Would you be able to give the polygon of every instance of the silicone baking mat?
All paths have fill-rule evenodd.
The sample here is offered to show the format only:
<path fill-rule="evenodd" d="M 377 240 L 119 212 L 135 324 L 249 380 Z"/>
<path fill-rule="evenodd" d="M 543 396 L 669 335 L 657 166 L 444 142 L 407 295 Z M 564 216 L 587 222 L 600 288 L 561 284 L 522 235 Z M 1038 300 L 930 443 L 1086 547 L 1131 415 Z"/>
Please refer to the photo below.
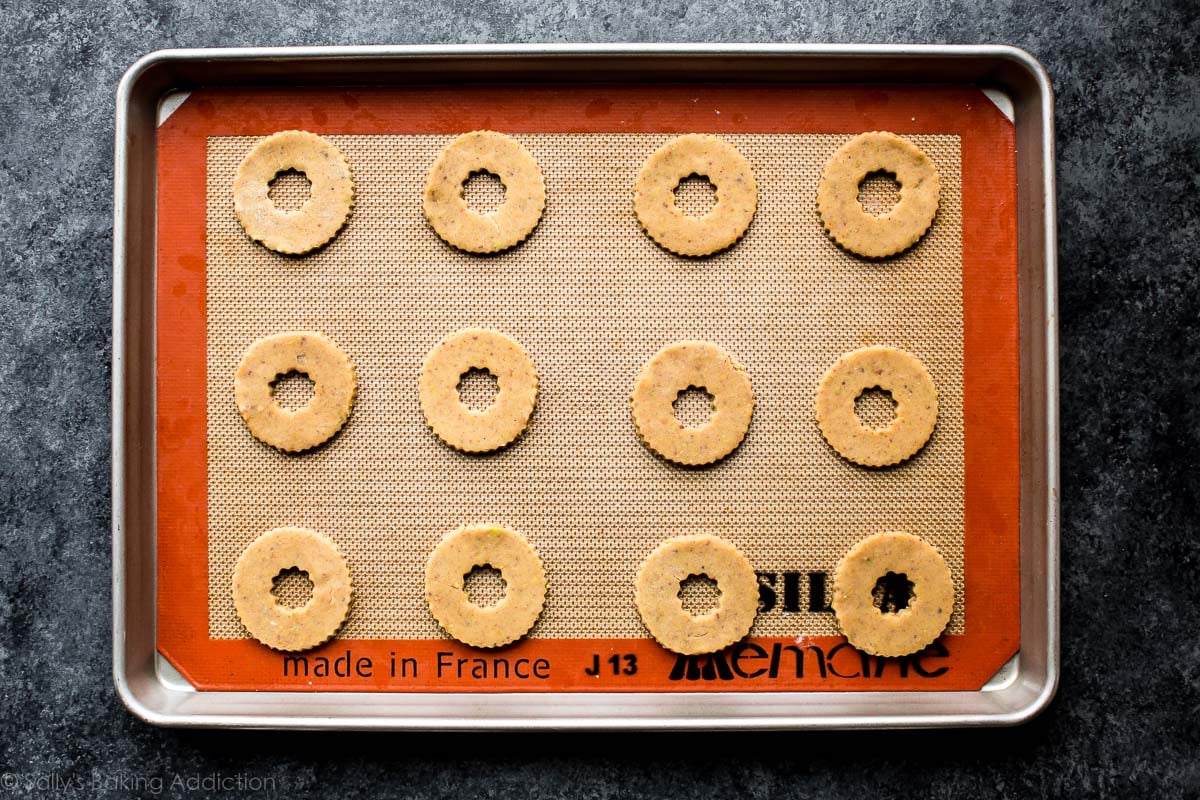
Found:
<path fill-rule="evenodd" d="M 427 690 L 977 688 L 1011 655 L 1016 643 L 1016 314 L 1011 123 L 972 89 L 691 89 L 604 89 L 491 97 L 472 90 L 304 93 L 203 92 L 195 94 L 163 125 L 160 149 L 160 278 L 165 277 L 164 228 L 183 282 L 160 289 L 160 649 L 199 687 Z M 842 643 L 828 605 L 828 578 L 853 542 L 880 530 L 909 530 L 936 544 L 951 566 L 958 593 L 949 633 L 922 655 L 896 661 L 866 658 Z M 679 659 L 647 639 L 632 602 L 632 580 L 644 555 L 668 535 L 711 532 L 737 543 L 759 572 L 762 608 L 749 641 L 712 658 Z M 445 531 L 475 521 L 505 524 L 525 533 L 544 557 L 550 586 L 545 612 L 526 641 L 499 651 L 473 651 L 444 637 L 423 599 L 423 562 Z M 943 186 L 935 225 L 916 247 L 893 259 L 869 262 L 843 252 L 826 237 L 815 210 L 816 183 L 828 157 L 856 131 L 886 128 L 908 136 L 936 162 Z M 247 640 L 229 597 L 231 569 L 245 546 L 265 530 L 286 525 L 308 526 L 331 536 L 347 555 L 355 581 L 355 605 L 337 640 L 297 660 Z M 687 470 L 662 461 L 637 440 L 627 399 L 641 365 L 662 346 L 682 338 L 714 341 L 735 355 L 753 381 L 757 407 L 746 441 L 714 467 Z M 537 363 L 542 391 L 530 427 L 516 444 L 491 456 L 468 456 L 447 448 L 426 428 L 416 400 L 416 373 L 426 352 L 447 333 L 469 326 L 496 328 L 520 341 Z M 547 212 L 529 241 L 497 257 L 463 254 L 440 241 L 420 215 L 421 188 L 430 163 L 455 134 L 475 127 L 510 131 L 535 155 L 547 181 Z M 329 247 L 305 258 L 282 257 L 248 240 L 232 212 L 231 182 L 239 161 L 260 136 L 294 126 L 328 135 L 355 170 L 356 204 L 348 225 Z M 641 231 L 631 209 L 631 186 L 645 158 L 674 134 L 693 131 L 718 132 L 750 160 L 759 188 L 759 210 L 744 240 L 717 256 L 688 260 L 663 251 Z M 812 395 L 821 373 L 843 353 L 873 342 L 903 347 L 926 363 L 939 389 L 938 430 L 920 454 L 896 468 L 868 470 L 845 462 L 824 443 L 812 417 Z M 244 350 L 259 336 L 290 330 L 321 330 L 355 360 L 361 387 L 350 423 L 329 445 L 299 456 L 281 454 L 250 437 L 232 401 L 232 375 Z M 165 472 L 163 427 L 178 421 L 196 450 L 186 470 Z M 186 360 L 203 377 L 177 416 L 171 403 Z M 162 493 L 193 481 L 192 529 Z M 191 300 L 203 317 L 193 330 L 161 325 Z M 864 204 L 886 209 L 890 184 L 877 180 L 864 187 Z M 681 204 L 700 212 L 710 200 L 696 181 L 681 188 Z M 285 179 L 276 186 L 276 203 L 301 202 L 303 182 Z M 481 182 L 468 193 L 479 207 L 501 200 L 497 185 Z M 280 389 L 282 402 L 303 402 L 298 384 Z M 999 592 L 972 594 L 972 586 L 990 581 Z M 886 419 L 886 400 L 863 412 Z M 971 453 L 985 458 L 972 482 Z"/>

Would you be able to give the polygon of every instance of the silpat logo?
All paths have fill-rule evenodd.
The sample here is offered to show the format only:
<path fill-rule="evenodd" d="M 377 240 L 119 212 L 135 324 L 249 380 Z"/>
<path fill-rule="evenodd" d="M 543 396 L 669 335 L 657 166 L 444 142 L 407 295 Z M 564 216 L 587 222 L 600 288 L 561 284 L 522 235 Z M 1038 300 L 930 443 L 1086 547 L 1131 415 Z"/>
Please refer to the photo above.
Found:
<path fill-rule="evenodd" d="M 698 656 L 677 655 L 668 677 L 672 681 L 732 681 L 736 679 L 778 679 L 782 672 L 784 679 L 803 678 L 877 679 L 891 673 L 905 679 L 911 675 L 923 678 L 937 678 L 949 671 L 947 666 L 930 668 L 922 660 L 949 658 L 949 652 L 942 643 L 936 642 L 918 653 L 899 658 L 879 658 L 858 651 L 846 642 L 841 642 L 826 650 L 816 645 L 785 644 L 777 642 L 767 647 L 746 640 L 719 652 Z M 786 571 L 780 573 L 759 571 L 757 575 L 759 586 L 759 613 L 794 614 L 806 609 L 809 613 L 833 613 L 827 598 L 827 573 L 819 571 L 808 572 Z M 888 585 L 879 599 L 883 606 L 898 606 L 903 591 Z M 807 603 L 802 602 L 804 583 L 807 578 Z"/>
<path fill-rule="evenodd" d="M 921 678 L 937 678 L 949 672 L 949 666 L 930 668 L 922 660 L 949 658 L 949 652 L 941 642 L 936 642 L 919 653 L 900 658 L 878 658 L 856 650 L 846 642 L 838 643 L 827 651 L 816 645 L 787 645 L 777 642 L 767 648 L 751 642 L 741 642 L 723 651 L 701 656 L 677 656 L 668 677 L 672 681 L 731 681 L 737 679 L 777 679 L 783 671 L 784 678 L 806 678 L 806 664 L 809 668 L 808 677 L 870 680 L 882 678 L 890 672 L 903 679 L 913 676 Z"/>

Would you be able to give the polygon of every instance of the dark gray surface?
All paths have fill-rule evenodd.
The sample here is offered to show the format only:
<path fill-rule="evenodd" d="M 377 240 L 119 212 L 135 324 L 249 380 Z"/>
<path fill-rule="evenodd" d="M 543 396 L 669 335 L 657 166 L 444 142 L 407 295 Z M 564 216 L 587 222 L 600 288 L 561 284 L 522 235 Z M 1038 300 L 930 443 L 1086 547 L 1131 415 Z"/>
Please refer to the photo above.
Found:
<path fill-rule="evenodd" d="M 383 10 L 365 2 L 181 2 L 0 5 L 0 525 L 0 774 L 0 796 L 212 795 L 185 782 L 217 779 L 236 797 L 246 783 L 265 778 L 292 796 L 723 796 L 844 796 L 907 787 L 926 796 L 1200 796 L 1200 607 L 1197 603 L 1200 394 L 1200 67 L 1200 13 L 1195 2 L 982 3 L 905 0 L 896 3 L 654 2 L 636 9 L 614 0 L 523 7 L 515 2 L 398 3 Z M 1004 42 L 1029 49 L 1050 71 L 1058 97 L 1063 435 L 1063 677 L 1058 699 L 1042 717 L 1020 729 L 962 732 L 837 734 L 437 736 L 182 732 L 150 729 L 127 714 L 113 693 L 110 675 L 109 392 L 112 128 L 115 85 L 126 67 L 145 51 L 176 46 L 518 41 L 640 41 Z"/>

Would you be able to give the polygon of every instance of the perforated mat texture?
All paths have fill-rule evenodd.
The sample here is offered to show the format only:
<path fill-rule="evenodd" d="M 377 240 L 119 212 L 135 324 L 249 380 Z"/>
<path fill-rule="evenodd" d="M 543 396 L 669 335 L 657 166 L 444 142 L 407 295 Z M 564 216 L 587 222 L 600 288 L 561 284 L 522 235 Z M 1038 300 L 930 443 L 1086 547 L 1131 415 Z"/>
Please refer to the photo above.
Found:
<path fill-rule="evenodd" d="M 505 253 L 484 257 L 457 252 L 439 239 L 421 215 L 425 173 L 451 135 L 329 136 L 355 172 L 355 207 L 347 226 L 329 246 L 305 258 L 284 257 L 249 241 L 233 216 L 232 176 L 255 137 L 209 138 L 207 156 L 207 315 L 210 634 L 217 639 L 248 636 L 234 613 L 229 584 L 238 555 L 260 533 L 279 526 L 307 526 L 332 537 L 348 558 L 355 586 L 353 609 L 340 637 L 414 639 L 443 637 L 424 603 L 423 579 L 426 556 L 447 531 L 467 523 L 496 522 L 524 532 L 545 560 L 550 587 L 545 611 L 530 635 L 557 638 L 646 636 L 632 601 L 638 564 L 664 537 L 714 532 L 733 541 L 762 573 L 831 571 L 851 544 L 877 531 L 904 530 L 926 537 L 947 557 L 960 594 L 950 631 L 962 632 L 963 452 L 960 158 L 957 136 L 911 136 L 935 162 L 941 175 L 941 206 L 934 225 L 921 242 L 900 257 L 871 263 L 843 252 L 824 233 L 814 204 L 817 182 L 825 162 L 849 135 L 734 135 L 725 137 L 751 161 L 759 188 L 758 212 L 743 241 L 713 258 L 685 259 L 662 250 L 640 230 L 632 209 L 632 186 L 643 161 L 670 135 L 559 134 L 517 136 L 539 162 L 548 187 L 545 216 L 528 241 Z M 629 412 L 629 393 L 642 366 L 661 346 L 683 339 L 711 340 L 735 355 L 752 379 L 757 405 L 748 435 L 738 451 L 711 468 L 687 469 L 666 463 L 639 442 Z M 473 457 L 450 450 L 427 429 L 418 404 L 416 376 L 425 354 L 445 335 L 465 327 L 494 327 L 519 341 L 535 360 L 542 390 L 529 427 L 517 443 L 495 454 Z M 818 378 L 840 355 L 867 344 L 897 345 L 922 359 L 938 385 L 940 409 L 936 432 L 922 452 L 897 468 L 867 469 L 843 461 L 822 439 L 811 412 Z M 304 455 L 284 455 L 254 440 L 236 412 L 232 378 L 244 350 L 260 336 L 291 330 L 318 330 L 333 338 L 357 364 L 360 392 L 349 423 L 330 443 Z M 832 613 L 806 611 L 783 613 L 782 603 L 758 616 L 753 635 L 836 634 Z M 701 212 L 712 205 L 712 190 L 691 179 L 677 192 L 680 208 Z M 895 199 L 890 181 L 873 178 L 863 184 L 863 205 L 880 212 Z M 272 191 L 280 205 L 302 201 L 307 188 L 300 176 L 282 176 Z M 504 190 L 493 181 L 473 180 L 467 197 L 476 206 L 498 203 Z M 891 413 L 887 397 L 863 397 L 859 413 L 871 424 L 885 424 Z M 685 396 L 677 412 L 687 425 L 704 420 L 704 406 Z M 468 401 L 486 403 L 492 388 L 473 378 L 462 387 Z M 280 398 L 303 403 L 303 380 L 280 381 Z M 485 576 L 480 597 L 499 597 L 501 583 Z M 702 583 L 687 595 L 694 605 L 713 590 Z"/>

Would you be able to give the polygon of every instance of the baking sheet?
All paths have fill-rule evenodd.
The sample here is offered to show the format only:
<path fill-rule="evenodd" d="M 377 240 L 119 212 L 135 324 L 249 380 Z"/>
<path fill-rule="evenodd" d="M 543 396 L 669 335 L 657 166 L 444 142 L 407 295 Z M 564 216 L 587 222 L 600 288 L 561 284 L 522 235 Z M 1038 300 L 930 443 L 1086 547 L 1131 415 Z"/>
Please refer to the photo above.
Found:
<path fill-rule="evenodd" d="M 154 53 L 132 67 L 123 81 L 118 97 L 114 277 L 114 670 L 121 699 L 141 718 L 160 724 L 399 728 L 556 727 L 796 727 L 1007 724 L 1028 718 L 1052 697 L 1057 675 L 1057 537 L 1052 93 L 1044 73 L 1028 53 L 997 46 L 542 46 L 243 49 Z M 206 639 L 204 605 L 204 566 L 194 560 L 196 488 L 186 464 L 198 462 L 191 398 L 204 397 L 203 369 L 179 369 L 157 383 L 158 404 L 146 372 L 169 339 L 197 341 L 204 292 L 188 279 L 204 261 L 194 248 L 196 225 L 179 224 L 176 247 L 153 235 L 154 205 L 161 218 L 182 184 L 196 185 L 203 153 L 190 146 L 176 152 L 174 168 L 146 179 L 166 141 L 199 132 L 153 128 L 180 107 L 189 116 L 185 100 L 198 94 L 209 135 L 263 135 L 285 126 L 334 132 L 383 133 L 420 133 L 405 121 L 385 131 L 364 122 L 364 113 L 389 118 L 387 109 L 354 103 L 353 93 L 313 89 L 326 97 L 328 117 L 316 120 L 312 104 L 292 104 L 277 114 L 287 122 L 268 126 L 258 107 L 214 108 L 199 86 L 241 81 L 259 85 L 259 98 L 295 97 L 294 85 L 326 86 L 353 75 L 357 81 L 447 98 L 439 83 L 473 81 L 492 96 L 501 82 L 528 81 L 534 91 L 519 94 L 528 111 L 511 116 L 513 133 L 585 128 L 552 103 L 541 109 L 526 101 L 549 81 L 594 83 L 637 74 L 639 81 L 687 91 L 711 80 L 733 81 L 735 101 L 770 94 L 783 102 L 764 124 L 776 133 L 799 119 L 789 81 L 869 81 L 859 88 L 887 101 L 896 87 L 873 83 L 883 74 L 895 80 L 940 78 L 981 84 L 991 103 L 1016 124 L 1017 224 L 1020 279 L 1021 492 L 1021 659 L 1007 662 L 979 691 L 944 695 L 936 691 L 897 691 L 894 682 L 864 693 L 831 675 L 824 688 L 842 688 L 836 695 L 797 697 L 771 690 L 737 699 L 728 694 L 647 694 L 552 694 L 521 701 L 512 695 L 347 694 L 299 696 L 264 683 L 253 696 L 230 690 L 229 673 L 263 666 L 256 651 Z M 966 560 L 994 555 L 969 533 L 978 527 L 971 477 L 996 449 L 971 447 L 972 420 L 979 414 L 966 393 Z M 835 133 L 882 127 L 915 134 L 929 133 L 929 115 L 890 125 L 879 121 L 898 108 L 860 103 L 852 111 L 862 125 L 830 130 L 830 115 L 808 116 L 811 130 Z M 420 121 L 426 132 L 447 134 L 469 128 L 462 106 L 441 101 Z M 650 105 L 594 115 L 612 130 L 664 123 L 664 115 Z M 736 132 L 739 114 L 712 121 L 685 109 L 660 130 Z M 971 329 L 987 320 L 966 314 L 964 381 L 970 386 L 980 342 Z M 963 297 L 1011 298 L 968 267 Z M 966 596 L 1001 597 L 1001 587 L 967 574 Z M 173 213 L 203 222 L 203 209 L 187 198 Z M 157 518 L 145 489 L 158 483 L 158 502 L 175 510 Z M 802 94 L 855 87 L 800 83 Z M 175 312 L 170 330 L 153 332 L 165 309 Z M 970 622 L 995 623 L 989 606 L 972 613 Z M 964 196 L 964 218 L 973 219 L 971 192 Z M 746 85 L 756 79 L 781 82 L 769 89 Z M 162 302 L 168 292 L 181 300 L 173 308 Z M 153 661 L 155 641 L 166 660 Z M 602 113 L 603 97 L 587 110 Z M 1010 177 L 990 187 L 1003 191 Z"/>

